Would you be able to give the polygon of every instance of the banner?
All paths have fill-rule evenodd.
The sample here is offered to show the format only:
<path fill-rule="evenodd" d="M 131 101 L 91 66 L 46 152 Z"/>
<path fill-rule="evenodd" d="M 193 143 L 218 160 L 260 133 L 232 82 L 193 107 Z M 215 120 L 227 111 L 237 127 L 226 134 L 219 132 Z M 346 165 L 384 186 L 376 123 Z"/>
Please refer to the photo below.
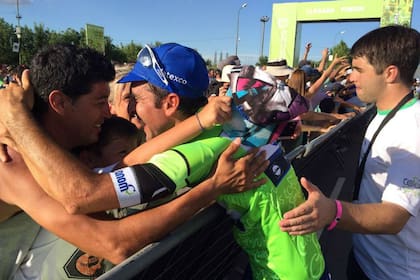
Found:
<path fill-rule="evenodd" d="M 86 42 L 87 46 L 97 50 L 98 51 L 104 54 L 105 54 L 105 48 L 104 33 L 104 29 L 103 27 L 90 24 L 86 24 Z"/>
<path fill-rule="evenodd" d="M 411 21 L 413 5 L 413 0 L 384 0 L 383 9 L 383 13 L 381 19 L 380 25 L 385 26 L 393 24 L 405 25 L 406 26 L 411 26 Z"/>

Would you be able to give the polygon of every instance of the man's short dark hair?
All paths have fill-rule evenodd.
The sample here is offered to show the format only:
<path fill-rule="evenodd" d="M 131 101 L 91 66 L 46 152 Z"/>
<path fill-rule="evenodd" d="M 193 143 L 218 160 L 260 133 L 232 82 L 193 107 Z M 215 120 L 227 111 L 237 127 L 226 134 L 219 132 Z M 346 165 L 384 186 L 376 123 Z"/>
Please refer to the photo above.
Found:
<path fill-rule="evenodd" d="M 365 57 L 374 68 L 377 74 L 382 74 L 386 67 L 393 65 L 397 66 L 399 68 L 401 80 L 407 85 L 411 85 L 414 74 L 420 62 L 420 34 L 417 30 L 407 27 L 396 25 L 391 25 L 385 27 L 379 28 L 369 32 L 356 41 L 356 42 L 352 47 L 350 53 L 352 57 Z"/>
<path fill-rule="evenodd" d="M 33 57 L 30 68 L 31 83 L 33 84 L 36 100 L 34 111 L 38 114 L 46 112 L 48 105 L 48 96 L 54 90 L 60 90 L 74 101 L 80 96 L 90 92 L 93 84 L 102 81 L 109 82 L 113 80 L 115 75 L 115 71 L 111 62 L 103 55 L 93 49 L 87 48 L 79 48 L 73 45 L 67 44 L 48 45 L 40 51 Z"/>

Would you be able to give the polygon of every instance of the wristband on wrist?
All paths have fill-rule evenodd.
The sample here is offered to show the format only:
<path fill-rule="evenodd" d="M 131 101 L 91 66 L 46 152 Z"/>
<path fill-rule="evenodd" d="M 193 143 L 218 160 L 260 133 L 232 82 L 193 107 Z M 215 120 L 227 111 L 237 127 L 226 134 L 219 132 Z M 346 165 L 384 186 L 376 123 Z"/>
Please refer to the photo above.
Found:
<path fill-rule="evenodd" d="M 342 204 L 339 200 L 335 200 L 336 208 L 336 214 L 334 219 L 328 227 L 327 230 L 330 231 L 336 227 L 336 226 L 340 220 L 342 216 Z"/>
<path fill-rule="evenodd" d="M 140 187 L 137 183 L 136 175 L 134 169 L 131 167 L 124 167 L 126 168 L 119 169 L 109 173 L 112 180 L 120 208 L 122 208 L 140 204 L 142 201 Z"/>
<path fill-rule="evenodd" d="M 196 118 L 202 132 L 203 131 L 205 130 L 205 129 L 202 124 L 199 118 L 198 113 L 195 113 Z"/>

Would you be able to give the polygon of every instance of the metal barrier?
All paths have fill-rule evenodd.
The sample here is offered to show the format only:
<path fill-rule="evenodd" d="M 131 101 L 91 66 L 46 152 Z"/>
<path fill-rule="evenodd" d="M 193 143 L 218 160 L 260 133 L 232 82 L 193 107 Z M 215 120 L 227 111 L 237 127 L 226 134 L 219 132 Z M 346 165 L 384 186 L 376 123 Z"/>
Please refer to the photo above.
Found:
<path fill-rule="evenodd" d="M 216 203 L 198 213 L 195 216 L 159 242 L 154 243 L 147 246 L 97 279 L 171 279 L 222 279 L 223 275 L 229 274 L 235 261 L 235 258 L 244 254 L 236 244 L 231 233 L 231 229 L 233 225 L 231 219 L 225 214 L 225 210 Z"/>

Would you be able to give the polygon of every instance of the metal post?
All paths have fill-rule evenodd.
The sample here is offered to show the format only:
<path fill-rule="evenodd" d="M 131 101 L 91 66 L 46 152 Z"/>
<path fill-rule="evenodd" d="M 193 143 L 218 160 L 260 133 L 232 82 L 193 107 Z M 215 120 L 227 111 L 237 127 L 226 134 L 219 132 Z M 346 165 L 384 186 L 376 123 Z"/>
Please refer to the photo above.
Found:
<path fill-rule="evenodd" d="M 20 19 L 22 18 L 19 12 L 19 0 L 17 0 L 17 14 L 16 16 L 17 20 L 17 24 L 16 31 L 15 31 L 18 41 L 19 48 L 18 49 L 18 63 L 21 64 L 21 37 L 22 35 L 20 23 Z"/>
<path fill-rule="evenodd" d="M 239 9 L 238 8 L 237 23 L 236 39 L 235 54 L 236 55 L 237 55 L 238 49 L 239 33 L 239 21 L 240 13 L 241 9 L 246 7 L 247 5 L 247 3 L 243 3 Z"/>
<path fill-rule="evenodd" d="M 268 22 L 269 18 L 268 16 L 262 16 L 260 19 L 260 20 L 262 23 L 262 33 L 261 48 L 260 57 L 263 57 L 264 51 L 264 43 L 265 27 L 265 23 Z"/>

